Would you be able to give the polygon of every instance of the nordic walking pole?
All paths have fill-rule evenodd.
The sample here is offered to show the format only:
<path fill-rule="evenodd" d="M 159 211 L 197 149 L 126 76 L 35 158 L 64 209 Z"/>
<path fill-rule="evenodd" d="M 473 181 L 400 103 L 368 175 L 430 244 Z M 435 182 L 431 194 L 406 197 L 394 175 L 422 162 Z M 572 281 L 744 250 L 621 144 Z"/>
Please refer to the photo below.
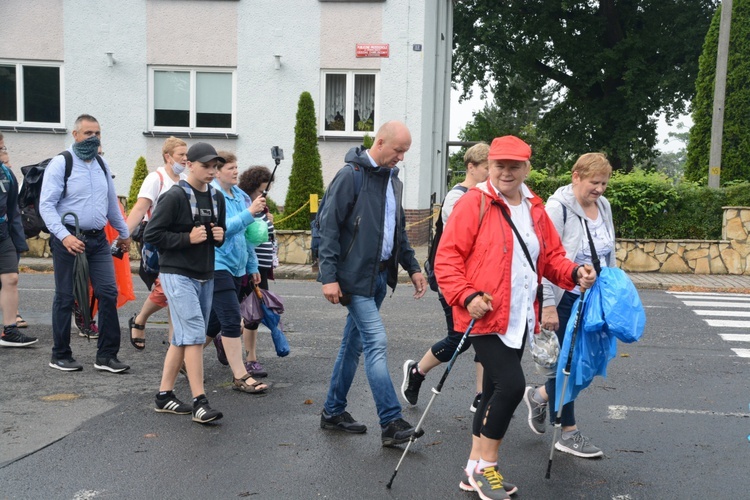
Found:
<path fill-rule="evenodd" d="M 397 474 L 400 466 L 404 459 L 412 443 L 419 437 L 422 425 L 435 399 L 439 394 L 466 339 L 474 326 L 475 320 L 472 319 L 455 350 L 437 386 L 431 389 L 433 394 L 420 419 L 416 427 L 414 432 L 410 437 L 409 441 L 386 487 L 390 489 Z M 487 304 L 493 299 L 490 295 L 485 293 L 482 297 Z"/>
<path fill-rule="evenodd" d="M 545 479 L 550 479 L 551 470 L 558 430 L 561 430 L 561 417 L 564 399 L 571 369 L 574 347 L 580 323 L 586 289 L 581 288 L 581 296 L 577 311 L 569 348 L 567 361 L 563 373 L 563 382 L 561 394 L 563 401 L 556 401 L 559 406 L 556 415 L 552 442 L 548 464 L 545 476 Z"/>

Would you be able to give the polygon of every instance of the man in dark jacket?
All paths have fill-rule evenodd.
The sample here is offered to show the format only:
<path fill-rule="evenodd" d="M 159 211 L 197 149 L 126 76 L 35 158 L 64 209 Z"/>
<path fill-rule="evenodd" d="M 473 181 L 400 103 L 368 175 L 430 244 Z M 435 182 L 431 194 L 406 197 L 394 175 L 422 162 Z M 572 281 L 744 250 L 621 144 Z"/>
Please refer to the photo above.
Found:
<path fill-rule="evenodd" d="M 383 447 L 408 442 L 415 428 L 402 418 L 400 405 L 387 367 L 386 348 L 386 333 L 379 312 L 388 285 L 395 290 L 398 264 L 408 271 L 415 289 L 414 299 L 422 298 L 427 286 L 406 234 L 404 212 L 401 204 L 403 185 L 398 178 L 396 164 L 401 161 L 411 145 L 411 134 L 403 123 L 392 121 L 380 126 L 371 149 L 353 148 L 346 155 L 347 166 L 339 171 L 329 186 L 320 217 L 319 277 L 324 295 L 330 303 L 346 305 L 349 312 L 321 418 L 321 428 L 355 433 L 366 433 L 366 426 L 355 421 L 346 410 L 347 396 L 358 365 L 360 354 L 364 351 L 365 369 L 378 412 Z"/>
<path fill-rule="evenodd" d="M 0 133 L 0 287 L 0 306 L 3 312 L 3 321 L 4 327 L 0 337 L 0 346 L 7 347 L 26 347 L 38 342 L 37 338 L 25 335 L 19 332 L 16 322 L 18 306 L 18 265 L 20 253 L 28 250 L 17 202 L 18 196 L 18 182 L 15 176 L 7 164 L 8 160 L 7 148 L 4 143 L 4 137 Z"/>

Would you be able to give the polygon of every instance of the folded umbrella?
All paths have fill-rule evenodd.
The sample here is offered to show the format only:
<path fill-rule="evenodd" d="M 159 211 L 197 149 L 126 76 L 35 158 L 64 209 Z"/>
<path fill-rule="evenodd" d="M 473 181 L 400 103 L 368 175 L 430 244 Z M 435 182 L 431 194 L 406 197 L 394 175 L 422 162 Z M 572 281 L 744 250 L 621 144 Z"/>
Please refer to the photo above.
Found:
<path fill-rule="evenodd" d="M 83 326 L 83 332 L 90 333 L 91 308 L 89 292 L 89 269 L 86 252 L 76 254 L 74 262 L 73 295 L 81 310 Z M 72 216 L 74 220 L 75 232 L 75 237 L 84 241 L 77 214 L 70 212 L 66 212 L 61 218 L 64 225 L 66 217 Z"/>

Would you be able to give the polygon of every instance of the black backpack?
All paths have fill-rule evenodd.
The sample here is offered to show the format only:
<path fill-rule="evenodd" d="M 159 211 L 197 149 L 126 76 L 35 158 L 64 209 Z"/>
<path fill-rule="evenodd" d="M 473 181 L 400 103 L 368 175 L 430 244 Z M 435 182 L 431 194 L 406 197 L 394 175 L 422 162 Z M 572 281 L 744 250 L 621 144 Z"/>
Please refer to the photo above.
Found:
<path fill-rule="evenodd" d="M 443 199 L 436 223 L 435 224 L 435 232 L 431 241 L 428 245 L 428 255 L 427 259 L 424 263 L 424 268 L 427 280 L 430 287 L 433 291 L 438 292 L 439 289 L 434 272 L 434 262 L 436 253 L 443 231 L 442 209 L 445 199 Z M 453 189 L 458 189 L 465 193 L 469 190 L 465 187 L 457 184 Z"/>
<path fill-rule="evenodd" d="M 38 236 L 40 232 L 49 233 L 38 209 L 44 173 L 48 164 L 54 158 L 49 158 L 37 164 L 21 167 L 24 181 L 18 196 L 18 203 L 24 231 L 26 238 Z M 60 198 L 66 197 L 67 187 L 67 181 L 71 174 L 73 163 L 72 154 L 67 150 L 60 153 L 65 159 L 64 187 Z M 105 175 L 108 175 L 104 162 L 100 156 L 96 154 L 96 159 Z"/>
<path fill-rule="evenodd" d="M 326 192 L 319 203 L 318 210 L 315 217 L 311 222 L 311 250 L 313 258 L 317 258 L 320 242 L 320 217 L 327 198 L 327 189 Z M 363 173 L 361 170 L 359 165 L 350 163 L 341 168 L 352 168 L 354 172 L 354 176 L 355 194 L 354 201 L 355 205 L 361 191 L 363 182 Z"/>

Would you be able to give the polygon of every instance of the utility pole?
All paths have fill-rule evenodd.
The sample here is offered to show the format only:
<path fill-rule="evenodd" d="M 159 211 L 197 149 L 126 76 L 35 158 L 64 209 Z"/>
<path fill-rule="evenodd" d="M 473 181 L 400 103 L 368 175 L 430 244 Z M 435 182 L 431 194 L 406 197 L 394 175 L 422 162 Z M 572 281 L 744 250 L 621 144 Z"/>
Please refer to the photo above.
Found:
<path fill-rule="evenodd" d="M 720 180 L 725 102 L 727 67 L 728 63 L 728 53 L 732 12 L 732 0 L 723 0 L 721 6 L 720 28 L 718 42 L 715 82 L 713 107 L 708 182 L 709 187 L 716 188 L 720 187 Z"/>

